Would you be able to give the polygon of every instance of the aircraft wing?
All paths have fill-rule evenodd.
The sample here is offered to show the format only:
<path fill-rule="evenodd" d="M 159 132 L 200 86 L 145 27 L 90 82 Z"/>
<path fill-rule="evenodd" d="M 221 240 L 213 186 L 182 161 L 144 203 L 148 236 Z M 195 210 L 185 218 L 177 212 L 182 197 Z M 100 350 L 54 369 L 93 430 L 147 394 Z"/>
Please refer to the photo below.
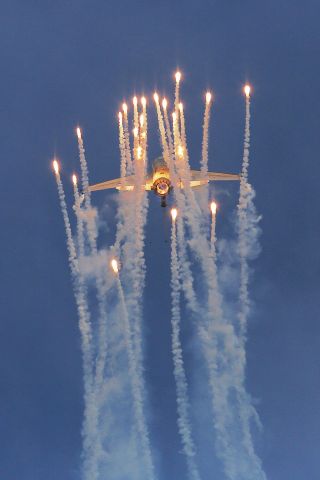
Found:
<path fill-rule="evenodd" d="M 240 175 L 238 174 L 221 173 L 213 172 L 208 172 L 208 177 L 209 181 L 239 181 L 240 179 Z"/>
<path fill-rule="evenodd" d="M 121 190 L 130 191 L 134 189 L 135 179 L 133 174 L 132 176 L 128 176 L 123 178 L 124 179 L 119 178 L 112 180 L 110 180 L 93 185 L 89 186 L 89 191 L 97 191 L 109 189 L 114 189 Z M 152 183 L 147 179 L 146 183 L 142 186 L 147 190 L 151 190 Z"/>
<path fill-rule="evenodd" d="M 128 176 L 130 177 L 126 177 L 123 179 L 119 178 L 112 180 L 110 180 L 93 185 L 89 186 L 89 191 L 98 191 L 108 189 L 121 189 L 122 183 L 123 182 L 124 189 L 127 190 L 131 190 L 133 189 L 134 181 L 134 176 Z"/>
<path fill-rule="evenodd" d="M 199 171 L 195 170 L 191 170 L 191 180 L 190 185 L 191 187 L 195 187 L 204 185 L 208 183 L 208 181 L 239 181 L 240 179 L 240 175 L 238 174 L 219 173 L 217 172 L 208 172 L 207 174 L 207 178 L 203 178 L 202 173 Z"/>

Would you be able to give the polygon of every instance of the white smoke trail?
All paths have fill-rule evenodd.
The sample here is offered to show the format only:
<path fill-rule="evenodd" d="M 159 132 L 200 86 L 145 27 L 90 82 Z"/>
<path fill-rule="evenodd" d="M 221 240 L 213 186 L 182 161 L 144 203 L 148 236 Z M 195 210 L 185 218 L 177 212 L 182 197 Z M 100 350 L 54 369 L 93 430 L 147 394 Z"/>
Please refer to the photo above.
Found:
<path fill-rule="evenodd" d="M 210 246 L 211 254 L 213 257 L 214 261 L 216 261 L 216 205 L 213 201 L 211 204 L 211 214 L 212 212 L 211 219 L 211 225 L 210 242 Z"/>
<path fill-rule="evenodd" d="M 123 103 L 124 119 L 124 127 L 125 147 L 126 154 L 127 168 L 127 172 L 129 175 L 133 173 L 132 170 L 132 160 L 131 156 L 130 139 L 129 129 L 128 116 L 127 105 Z"/>
<path fill-rule="evenodd" d="M 206 98 L 206 102 L 204 115 L 203 126 L 203 134 L 202 147 L 201 168 L 201 172 L 204 178 L 208 177 L 207 176 L 208 170 L 208 158 L 209 136 L 209 126 L 210 122 L 211 104 L 212 106 L 211 98 L 211 94 L 207 91 Z"/>
<path fill-rule="evenodd" d="M 143 108 L 142 110 L 142 114 L 140 118 L 140 143 L 142 148 L 144 160 L 144 169 L 146 172 L 147 168 L 147 148 L 148 140 L 147 136 L 148 132 L 148 120 L 146 100 L 144 96 L 141 99 L 141 103 Z"/>
<path fill-rule="evenodd" d="M 211 101 L 212 97 L 210 92 L 207 92 L 206 97 L 205 112 L 204 110 L 203 130 L 202 153 L 200 165 L 201 177 L 204 180 L 208 181 L 208 160 L 209 138 L 209 129 L 211 109 L 212 102 Z M 201 188 L 200 196 L 199 201 L 204 214 L 207 210 L 209 198 L 209 188 L 208 183 Z"/>
<path fill-rule="evenodd" d="M 179 115 L 176 110 L 172 115 L 173 126 L 172 130 L 173 130 L 174 150 L 174 157 L 177 162 L 178 155 L 181 156 L 183 151 L 181 143 L 179 127 Z"/>
<path fill-rule="evenodd" d="M 74 195 L 75 205 L 74 203 L 74 208 L 77 220 L 77 241 L 79 253 L 78 255 L 81 263 L 81 260 L 84 256 L 85 251 L 84 228 L 82 216 L 81 211 L 81 201 L 78 188 L 76 175 L 73 176 Z"/>
<path fill-rule="evenodd" d="M 257 225 L 260 219 L 257 214 L 254 203 L 255 192 L 248 181 L 249 155 L 250 141 L 250 88 L 245 87 L 246 99 L 246 108 L 242 172 L 240 182 L 240 193 L 238 207 L 238 247 L 240 266 L 239 312 L 238 310 L 239 330 L 239 342 L 243 357 L 243 371 L 246 365 L 245 348 L 248 318 L 250 311 L 249 286 L 249 268 L 248 261 L 257 254 L 258 248 L 258 238 L 260 231 Z M 261 469 L 261 478 L 266 478 L 262 470 L 260 461 L 256 456 L 254 452 L 252 439 L 250 429 L 250 419 L 254 418 L 259 426 L 260 422 L 256 412 L 251 405 L 245 390 L 238 392 L 238 400 L 240 408 L 240 414 L 242 421 L 243 444 L 250 457 L 256 461 L 257 466 L 257 470 Z"/>
<path fill-rule="evenodd" d="M 242 168 L 240 183 L 240 192 L 238 208 L 238 242 L 240 265 L 240 293 L 239 297 L 240 303 L 240 310 L 238 314 L 240 332 L 240 336 L 244 342 L 247 330 L 247 323 L 250 307 L 249 294 L 248 290 L 249 278 L 248 257 L 249 253 L 248 248 L 248 239 L 250 223 L 248 216 L 250 215 L 249 209 L 255 208 L 252 203 L 253 197 L 252 189 L 248 182 L 249 153 L 250 141 L 250 95 L 246 95 L 246 110 L 245 123 L 244 144 Z"/>
<path fill-rule="evenodd" d="M 157 93 L 155 93 L 154 96 L 156 107 L 158 122 L 159 129 L 161 141 L 163 156 L 164 160 L 169 167 L 169 168 L 172 167 L 173 158 L 171 156 L 168 144 L 166 135 L 166 131 L 162 114 L 159 102 L 159 97 Z"/>
<path fill-rule="evenodd" d="M 182 288 L 184 293 L 189 310 L 193 313 L 196 319 L 202 312 L 202 308 L 199 304 L 196 295 L 194 287 L 194 281 L 190 263 L 187 253 L 186 242 L 186 237 L 182 214 L 177 218 L 177 232 L 178 244 L 179 248 L 178 251 L 180 270 Z M 183 200 L 180 196 L 181 200 L 177 200 L 177 204 L 181 206 Z"/>
<path fill-rule="evenodd" d="M 107 353 L 107 313 L 105 307 L 105 290 L 103 284 L 103 277 L 101 267 L 94 270 L 94 275 L 96 286 L 96 292 L 98 303 L 99 316 L 98 321 L 99 325 L 98 342 L 98 353 L 96 361 L 95 378 L 95 388 L 98 394 L 102 387 L 103 381 L 103 375 Z M 78 128 L 77 131 L 78 142 L 82 180 L 82 184 L 85 196 L 85 209 L 82 213 L 82 218 L 84 219 L 90 247 L 90 252 L 95 262 L 98 261 L 97 239 L 96 210 L 92 208 L 89 186 L 89 179 L 87 163 L 85 155 L 85 150 L 80 128 Z"/>
<path fill-rule="evenodd" d="M 195 480 L 200 480 L 200 476 L 198 470 L 195 460 L 195 448 L 192 436 L 189 415 L 188 386 L 183 361 L 183 356 L 180 338 L 180 288 L 179 271 L 177 251 L 177 245 L 176 224 L 174 219 L 172 223 L 171 240 L 171 287 L 172 309 L 172 349 L 174 365 L 174 373 L 176 385 L 178 420 L 178 426 L 183 446 L 183 451 L 186 456 L 190 479 Z"/>
<path fill-rule="evenodd" d="M 86 297 L 86 293 L 79 269 L 75 246 L 73 240 L 70 222 L 67 209 L 64 190 L 59 173 L 55 174 L 61 209 L 64 221 L 69 255 L 69 263 L 74 285 L 74 291 L 77 307 L 79 319 L 79 326 L 81 337 L 84 378 L 84 394 L 85 406 L 84 411 L 83 434 L 84 464 L 85 480 L 98 480 L 98 460 L 101 453 L 101 449 L 98 432 L 98 409 L 93 382 L 92 338 L 90 316 Z"/>
<path fill-rule="evenodd" d="M 155 477 L 151 453 L 150 441 L 148 431 L 145 420 L 144 411 L 144 406 L 142 390 L 143 388 L 143 381 L 138 363 L 139 361 L 136 356 L 135 349 L 132 338 L 132 334 L 129 317 L 123 290 L 119 275 L 116 276 L 119 297 L 122 310 L 124 324 L 129 364 L 129 368 L 134 405 L 136 425 L 141 444 L 146 467 L 146 471 L 148 480 L 153 480 Z"/>
<path fill-rule="evenodd" d="M 174 154 L 174 146 L 173 141 L 171 128 L 167 110 L 167 103 L 166 99 L 164 99 L 162 104 L 163 108 L 164 123 L 165 127 L 165 132 L 168 143 L 169 151 L 171 157 L 173 160 Z"/>
<path fill-rule="evenodd" d="M 133 224 L 130 230 L 127 226 L 131 219 L 132 207 L 132 202 L 128 201 L 129 195 L 132 197 L 132 193 L 121 190 L 119 193 L 119 206 L 117 214 L 118 218 L 118 221 L 116 233 L 116 237 L 113 248 L 113 251 L 116 257 L 120 258 L 121 254 L 120 252 L 121 244 L 125 239 L 127 234 L 133 227 Z M 120 156 L 124 155 L 125 159 L 126 159 L 127 169 L 126 173 L 131 175 L 133 173 L 133 165 L 131 153 L 130 140 L 128 116 L 128 108 L 125 102 L 122 106 L 123 110 L 123 130 L 124 138 L 122 143 L 122 133 L 120 128 L 119 129 L 119 144 Z M 124 180 L 125 174 L 124 170 L 120 167 L 121 181 L 122 187 L 124 187 Z M 121 126 L 119 122 L 119 127 Z"/>
<path fill-rule="evenodd" d="M 180 130 L 181 128 L 180 134 L 182 143 L 187 150 L 187 145 L 186 128 L 185 123 L 184 108 L 182 103 L 180 101 L 179 105 L 180 119 Z"/>
<path fill-rule="evenodd" d="M 121 161 L 120 168 L 120 172 L 122 180 L 125 177 L 127 169 L 127 162 L 125 144 L 125 137 L 124 133 L 123 122 L 122 114 L 123 113 L 119 112 L 119 137 L 120 157 Z"/>
<path fill-rule="evenodd" d="M 77 131 L 78 145 L 81 170 L 81 176 L 82 186 L 83 192 L 85 196 L 85 205 L 88 210 L 90 206 L 90 197 L 89 184 L 88 169 L 86 160 L 85 155 L 85 151 L 83 142 L 82 135 L 80 128 L 78 126 Z"/>
<path fill-rule="evenodd" d="M 80 128 L 78 126 L 77 131 L 78 144 L 81 172 L 81 179 L 84 197 L 85 212 L 83 212 L 83 215 L 86 225 L 89 242 L 92 254 L 97 255 L 96 242 L 97 233 L 96 226 L 96 212 L 92 209 L 91 204 L 91 194 L 89 188 L 89 181 L 87 161 L 86 161 L 84 145 Z"/>
<path fill-rule="evenodd" d="M 134 111 L 134 120 L 133 118 L 134 126 L 134 139 L 133 144 L 134 156 L 136 156 L 136 152 L 138 147 L 139 139 L 139 122 L 138 103 L 136 95 L 133 99 Z"/>
<path fill-rule="evenodd" d="M 178 116 L 178 107 L 180 100 L 180 86 L 181 74 L 178 70 L 175 75 L 175 81 L 176 79 L 175 88 L 175 92 L 174 107 L 175 111 L 177 114 Z"/>

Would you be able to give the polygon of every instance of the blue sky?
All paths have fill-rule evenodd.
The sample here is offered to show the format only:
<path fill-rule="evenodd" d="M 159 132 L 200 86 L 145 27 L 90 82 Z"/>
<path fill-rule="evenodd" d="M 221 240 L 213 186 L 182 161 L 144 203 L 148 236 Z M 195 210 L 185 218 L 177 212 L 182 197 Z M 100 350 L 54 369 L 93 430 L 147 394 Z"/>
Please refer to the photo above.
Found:
<path fill-rule="evenodd" d="M 246 80 L 254 86 L 252 105 L 252 148 L 250 178 L 257 191 L 256 205 L 262 216 L 262 253 L 256 262 L 251 292 L 256 306 L 250 323 L 248 349 L 248 389 L 256 400 L 264 431 L 257 439 L 257 448 L 270 480 L 318 480 L 320 427 L 319 322 L 319 190 L 320 108 L 318 91 L 320 35 L 318 25 L 320 6 L 313 0 L 302 5 L 298 0 L 268 1 L 130 1 L 18 1 L 2 2 L 0 38 L 2 66 L 0 78 L 1 164 L 1 244 L 0 401 L 0 477 L 6 480 L 78 479 L 81 447 L 82 383 L 80 344 L 75 307 L 68 269 L 63 225 L 49 162 L 56 153 L 63 163 L 66 184 L 78 161 L 74 128 L 78 123 L 83 127 L 92 182 L 119 176 L 116 114 L 123 99 L 135 93 L 171 92 L 173 73 L 178 65 L 185 75 L 183 90 L 194 167 L 201 143 L 202 93 L 210 86 L 216 95 L 211 133 L 210 167 L 233 172 L 240 169 L 244 112 L 241 88 Z M 153 410 L 151 435 L 161 457 L 163 478 L 184 478 L 174 415 L 173 380 L 170 375 L 169 318 L 163 321 L 163 311 L 169 315 L 169 270 L 158 254 L 169 257 L 168 231 L 157 201 L 152 197 L 147 232 L 148 273 L 146 294 L 147 342 L 147 376 Z M 156 132 L 150 146 L 151 156 L 159 153 Z M 108 220 L 112 231 L 112 200 L 109 196 Z M 220 229 L 229 227 L 222 207 Z M 106 201 L 100 194 L 97 204 Z M 71 186 L 67 191 L 71 202 Z"/>

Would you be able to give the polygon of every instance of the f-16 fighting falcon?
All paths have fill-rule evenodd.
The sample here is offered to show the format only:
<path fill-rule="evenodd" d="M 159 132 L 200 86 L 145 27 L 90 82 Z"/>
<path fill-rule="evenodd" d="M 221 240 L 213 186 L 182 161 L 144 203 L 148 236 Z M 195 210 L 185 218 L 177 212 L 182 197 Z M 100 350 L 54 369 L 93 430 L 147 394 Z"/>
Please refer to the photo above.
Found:
<path fill-rule="evenodd" d="M 166 208 L 166 199 L 168 194 L 175 188 L 183 188 L 183 182 L 180 180 L 174 184 L 171 178 L 168 166 L 162 157 L 158 157 L 153 163 L 152 172 L 144 178 L 142 186 L 145 190 L 149 191 L 152 190 L 161 198 L 161 206 Z M 199 187 L 205 185 L 211 181 L 240 181 L 240 175 L 226 173 L 208 172 L 204 178 L 201 172 L 197 170 L 190 170 L 191 177 L 190 182 L 190 188 Z M 90 186 L 89 187 L 90 192 L 108 189 L 113 189 L 129 191 L 134 190 L 135 180 L 135 176 L 132 175 L 127 177 L 110 180 Z"/>

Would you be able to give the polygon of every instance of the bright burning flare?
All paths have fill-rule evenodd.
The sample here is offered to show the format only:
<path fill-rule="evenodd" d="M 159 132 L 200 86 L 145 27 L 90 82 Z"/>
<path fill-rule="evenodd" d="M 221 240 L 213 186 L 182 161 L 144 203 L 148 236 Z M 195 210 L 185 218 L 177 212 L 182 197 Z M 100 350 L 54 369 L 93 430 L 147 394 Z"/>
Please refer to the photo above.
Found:
<path fill-rule="evenodd" d="M 137 98 L 135 95 L 133 98 L 133 105 L 136 106 L 137 106 Z"/>
<path fill-rule="evenodd" d="M 168 102 L 167 104 L 167 100 L 165 97 L 162 101 L 162 106 L 165 111 L 167 107 Z"/>
<path fill-rule="evenodd" d="M 244 90 L 244 92 L 247 98 L 250 96 L 251 89 L 250 85 L 245 85 Z"/>
<path fill-rule="evenodd" d="M 183 112 L 183 104 L 180 102 L 178 106 L 181 113 Z"/>
<path fill-rule="evenodd" d="M 77 184 L 77 177 L 74 173 L 72 176 L 72 181 L 74 186 L 78 185 Z"/>
<path fill-rule="evenodd" d="M 142 148 L 143 147 L 139 146 L 137 148 L 137 158 L 140 159 L 141 159 L 142 155 Z"/>
<path fill-rule="evenodd" d="M 56 175 L 59 175 L 59 165 L 57 160 L 53 160 L 53 168 Z"/>
<path fill-rule="evenodd" d="M 154 99 L 157 104 L 159 101 L 159 96 L 156 91 L 153 96 Z"/>
<path fill-rule="evenodd" d="M 126 116 L 127 114 L 128 108 L 126 103 L 123 103 L 122 106 L 123 111 L 125 114 Z"/>
<path fill-rule="evenodd" d="M 208 104 L 210 103 L 212 98 L 212 94 L 209 92 L 207 92 L 206 95 L 206 103 Z"/>
<path fill-rule="evenodd" d="M 136 139 L 138 136 L 138 128 L 134 128 L 133 130 L 133 134 Z"/>
<path fill-rule="evenodd" d="M 119 121 L 121 124 L 122 122 L 122 112 L 120 112 L 118 113 Z"/>
<path fill-rule="evenodd" d="M 171 211 L 171 216 L 173 221 L 175 222 L 178 213 L 176 208 L 172 208 Z"/>
<path fill-rule="evenodd" d="M 181 79 L 181 72 L 179 71 L 178 70 L 175 74 L 175 79 L 177 83 L 179 83 Z"/>
<path fill-rule="evenodd" d="M 183 157 L 184 153 L 184 150 L 182 145 L 179 145 L 178 148 L 178 155 L 179 157 Z"/>
<path fill-rule="evenodd" d="M 214 202 L 213 201 L 210 205 L 211 212 L 213 216 L 215 216 L 217 211 L 217 204 Z"/>
<path fill-rule="evenodd" d="M 112 268 L 114 272 L 114 273 L 118 273 L 119 272 L 118 263 L 116 259 L 112 259 L 110 263 Z"/>
<path fill-rule="evenodd" d="M 146 98 L 144 97 L 141 98 L 141 103 L 144 109 L 145 107 L 146 109 Z"/>
<path fill-rule="evenodd" d="M 77 127 L 76 131 L 78 139 L 79 140 L 81 140 L 82 136 L 80 127 Z"/>

